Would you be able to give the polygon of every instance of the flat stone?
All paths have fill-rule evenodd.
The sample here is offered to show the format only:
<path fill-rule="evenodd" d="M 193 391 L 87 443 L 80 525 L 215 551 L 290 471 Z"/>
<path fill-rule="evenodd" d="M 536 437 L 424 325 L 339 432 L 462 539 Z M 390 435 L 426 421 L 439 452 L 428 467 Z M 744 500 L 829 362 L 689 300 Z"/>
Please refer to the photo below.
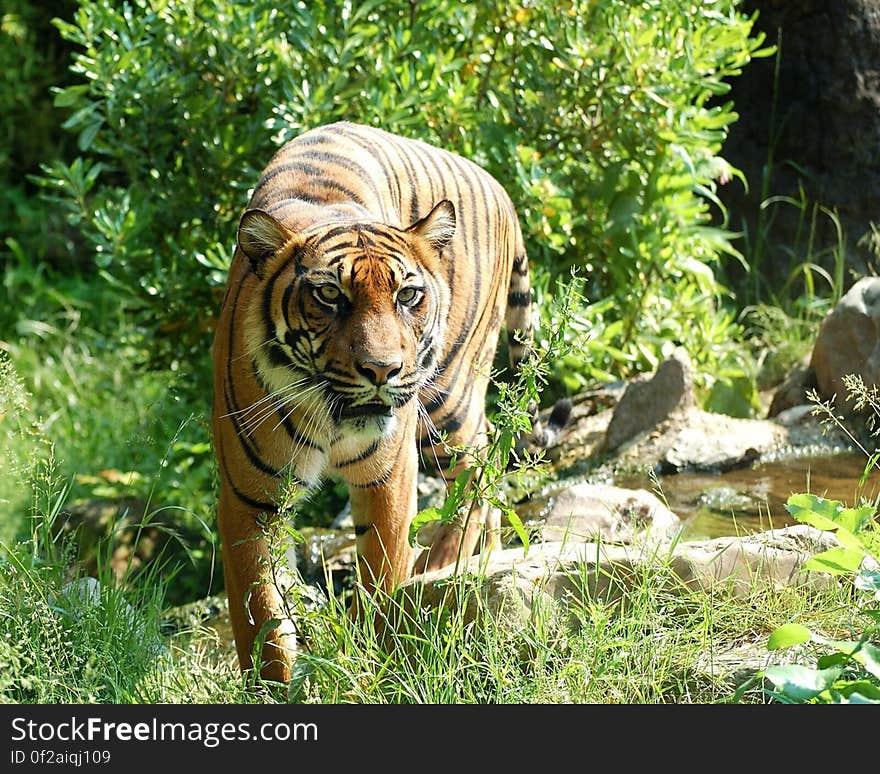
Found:
<path fill-rule="evenodd" d="M 549 497 L 540 534 L 544 541 L 572 541 L 581 542 L 599 539 L 608 542 L 632 543 L 641 535 L 660 540 L 670 540 L 681 528 L 680 519 L 657 497 L 644 489 L 632 490 L 605 484 L 579 483 L 561 490 Z"/>
<path fill-rule="evenodd" d="M 718 472 L 747 466 L 767 455 L 777 452 L 793 443 L 791 433 L 781 425 L 771 420 L 743 419 L 703 411 L 695 406 L 684 411 L 677 412 L 659 427 L 657 431 L 634 441 L 621 448 L 613 461 L 614 466 L 626 468 L 654 468 L 663 473 L 690 471 Z"/>
<path fill-rule="evenodd" d="M 520 547 L 472 557 L 461 570 L 475 591 L 466 597 L 466 618 L 474 617 L 480 609 L 488 611 L 510 626 L 522 626 L 537 608 L 599 598 L 605 600 L 619 599 L 647 568 L 663 566 L 667 560 L 665 549 L 656 546 L 636 545 L 629 546 L 590 542 L 574 543 L 556 541 L 531 545 L 527 553 Z M 834 537 L 804 524 L 740 538 L 725 538 L 676 544 L 668 560 L 671 573 L 668 590 L 673 593 L 687 588 L 743 596 L 762 583 L 777 587 L 799 585 L 827 588 L 836 582 L 831 576 L 802 569 L 803 563 L 818 551 L 835 544 Z M 450 566 L 412 578 L 406 585 L 419 606 L 455 605 L 457 583 L 449 583 L 455 568 Z"/>

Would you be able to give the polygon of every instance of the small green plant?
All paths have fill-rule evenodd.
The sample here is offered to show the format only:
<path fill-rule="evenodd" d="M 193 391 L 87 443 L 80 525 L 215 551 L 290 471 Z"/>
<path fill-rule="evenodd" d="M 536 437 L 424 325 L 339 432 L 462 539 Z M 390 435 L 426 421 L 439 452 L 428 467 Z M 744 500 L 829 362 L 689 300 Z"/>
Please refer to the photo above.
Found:
<path fill-rule="evenodd" d="M 119 584 L 111 571 L 106 545 L 98 558 L 98 579 L 82 576 L 75 566 L 76 546 L 71 537 L 57 538 L 55 526 L 67 498 L 68 484 L 58 477 L 51 453 L 36 464 L 32 485 L 34 500 L 30 518 L 30 537 L 11 544 L 0 542 L 0 640 L 9 645 L 5 657 L 16 664 L 16 671 L 5 683 L 1 700 L 38 703 L 124 701 L 131 697 L 139 679 L 161 655 L 162 646 L 158 631 L 159 612 L 163 604 L 161 584 L 156 581 L 157 565 L 140 578 L 136 590 L 126 589 L 125 577 Z"/>
<path fill-rule="evenodd" d="M 880 629 L 880 541 L 876 510 L 871 504 L 849 509 L 840 502 L 809 494 L 796 494 L 789 498 L 785 509 L 798 521 L 834 534 L 840 544 L 814 556 L 803 565 L 803 569 L 852 578 L 854 590 L 867 595 L 870 602 L 858 612 L 867 618 L 868 624 L 857 639 L 834 639 L 816 633 L 804 625 L 794 622 L 778 627 L 770 636 L 767 647 L 771 652 L 811 643 L 825 650 L 812 667 L 797 664 L 775 665 L 764 669 L 763 677 L 775 687 L 767 692 L 775 699 L 787 703 L 880 703 L 880 647 L 876 644 Z"/>
<path fill-rule="evenodd" d="M 772 652 L 811 644 L 826 650 L 813 665 L 791 664 L 770 666 L 760 674 L 775 687 L 767 693 L 777 700 L 789 703 L 880 703 L 880 647 L 876 644 L 880 633 L 880 549 L 880 531 L 876 504 L 867 503 L 847 508 L 842 502 L 807 493 L 791 495 L 785 508 L 798 521 L 833 534 L 838 544 L 814 556 L 804 563 L 803 569 L 851 580 L 858 613 L 868 621 L 856 639 L 840 639 L 817 633 L 797 622 L 790 622 L 776 628 L 769 638 L 768 649 Z M 868 449 L 857 431 L 848 426 L 831 401 L 823 401 L 814 389 L 807 395 L 816 406 L 814 413 L 824 417 L 824 421 L 842 430 L 869 459 L 859 487 L 863 487 L 870 470 L 877 467 L 880 456 Z M 844 377 L 848 400 L 853 401 L 855 411 L 869 409 L 873 419 L 880 416 L 880 402 L 876 387 L 868 387 L 860 376 L 851 374 Z"/>

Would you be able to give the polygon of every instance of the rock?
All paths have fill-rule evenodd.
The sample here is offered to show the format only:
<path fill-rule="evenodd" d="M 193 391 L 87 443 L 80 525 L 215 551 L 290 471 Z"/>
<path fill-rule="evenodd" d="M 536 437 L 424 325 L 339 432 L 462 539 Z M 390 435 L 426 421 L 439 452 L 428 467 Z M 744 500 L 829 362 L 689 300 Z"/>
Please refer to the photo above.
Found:
<path fill-rule="evenodd" d="M 746 466 L 758 460 L 763 452 L 768 451 L 781 443 L 783 434 L 778 427 L 770 423 L 757 423 L 753 420 L 736 420 L 728 416 L 707 414 L 703 412 L 691 412 L 689 416 L 693 424 L 681 428 L 672 438 L 668 448 L 661 459 L 661 470 L 666 473 L 687 470 L 723 471 Z"/>
<path fill-rule="evenodd" d="M 228 600 L 225 593 L 216 595 L 170 609 L 165 615 L 161 624 L 162 632 L 178 647 L 187 647 L 196 641 L 207 662 L 213 665 L 221 665 L 238 670 L 238 663 L 228 606 Z"/>
<path fill-rule="evenodd" d="M 544 541 L 580 542 L 600 539 L 604 542 L 634 543 L 640 536 L 661 540 L 671 540 L 681 527 L 680 520 L 654 495 L 644 489 L 634 490 L 603 484 L 579 483 L 556 492 L 549 499 L 540 533 Z"/>
<path fill-rule="evenodd" d="M 776 665 L 796 663 L 802 652 L 802 646 L 769 652 L 766 639 L 756 642 L 748 642 L 717 650 L 714 647 L 699 654 L 694 666 L 697 673 L 713 681 L 720 680 L 734 690 L 763 670 L 771 663 Z"/>
<path fill-rule="evenodd" d="M 701 492 L 696 499 L 697 506 L 717 512 L 758 511 L 762 503 L 766 503 L 766 497 L 762 499 L 746 492 L 741 491 L 735 487 L 722 484 L 708 487 Z"/>
<path fill-rule="evenodd" d="M 305 583 L 326 587 L 328 578 L 331 582 L 335 593 L 340 593 L 350 581 L 357 562 L 356 553 L 356 539 L 353 529 L 328 529 L 312 527 L 307 527 L 299 530 L 304 542 L 295 542 L 287 551 L 287 559 L 289 566 L 298 568 L 300 576 Z"/>
<path fill-rule="evenodd" d="M 597 599 L 608 602 L 620 598 L 648 570 L 668 564 L 671 574 L 666 586 L 669 593 L 680 593 L 686 589 L 743 596 L 760 583 L 776 587 L 807 585 L 817 588 L 828 588 L 836 582 L 833 576 L 802 570 L 803 563 L 815 553 L 836 544 L 833 536 L 806 525 L 798 525 L 745 537 L 676 544 L 669 557 L 658 547 L 612 545 L 590 542 L 571 544 L 560 541 L 534 544 L 526 554 L 521 547 L 472 557 L 463 570 L 475 593 L 466 596 L 466 618 L 470 619 L 481 610 L 488 610 L 508 626 L 519 627 L 542 606 L 552 610 Z M 448 567 L 412 578 L 405 586 L 411 590 L 410 599 L 420 606 L 453 605 L 458 601 L 454 591 L 460 584 L 449 584 L 454 568 Z"/>
<path fill-rule="evenodd" d="M 814 422 L 814 412 L 817 407 L 813 404 L 799 404 L 786 409 L 777 414 L 773 419 L 780 425 L 788 428 L 793 427 L 807 423 Z"/>
<path fill-rule="evenodd" d="M 837 544 L 833 535 L 803 524 L 750 535 L 740 538 L 728 537 L 705 541 L 683 542 L 677 545 L 671 557 L 671 566 L 679 578 L 688 586 L 705 590 L 714 589 L 721 584 L 735 596 L 745 596 L 750 592 L 755 578 L 776 588 L 800 585 L 806 582 L 819 588 L 828 587 L 835 581 L 829 576 L 800 570 L 803 563 L 812 556 Z"/>
<path fill-rule="evenodd" d="M 789 431 L 777 423 L 769 420 L 742 419 L 703 411 L 694 406 L 685 411 L 677 412 L 652 433 L 625 446 L 609 464 L 619 469 L 652 469 L 665 474 L 687 471 L 721 472 L 751 465 L 762 457 L 776 452 L 792 442 Z"/>
<path fill-rule="evenodd" d="M 199 545 L 205 536 L 179 519 L 172 519 L 173 530 L 169 528 L 169 510 L 159 507 L 149 507 L 146 502 L 138 498 L 128 496 L 89 499 L 74 502 L 63 510 L 53 524 L 53 532 L 56 538 L 63 540 L 74 534 L 78 560 L 88 575 L 97 575 L 99 554 L 109 543 L 112 549 L 108 558 L 105 552 L 101 557 L 107 564 L 117 580 L 122 581 L 161 557 L 171 567 L 176 561 L 186 565 L 192 560 L 187 554 L 187 546 Z M 106 477 L 112 471 L 104 471 L 101 476 Z"/>
<path fill-rule="evenodd" d="M 817 387 L 815 372 L 811 366 L 809 356 L 805 356 L 802 360 L 793 367 L 790 373 L 776 389 L 773 394 L 769 409 L 767 414 L 768 418 L 777 417 L 782 413 L 794 407 L 808 403 L 807 392 Z"/>
<path fill-rule="evenodd" d="M 854 284 L 822 322 L 809 364 L 814 371 L 820 396 L 826 400 L 836 396 L 835 405 L 846 414 L 852 411 L 852 404 L 847 402 L 847 393 L 843 378 L 847 375 L 860 375 L 869 388 L 880 384 L 880 294 L 880 277 L 865 277 Z"/>
<path fill-rule="evenodd" d="M 639 434 L 652 430 L 669 417 L 673 412 L 686 410 L 696 404 L 692 381 L 692 369 L 689 357 L 684 349 L 678 348 L 672 356 L 661 363 L 653 377 L 636 379 L 630 382 L 614 410 L 605 435 L 605 450 L 613 451 Z"/>
<path fill-rule="evenodd" d="M 134 608 L 123 599 L 120 591 L 115 589 L 104 591 L 99 580 L 90 576 L 76 579 L 64 585 L 56 597 L 51 599 L 51 606 L 56 615 L 74 622 L 79 621 L 90 608 L 102 608 L 107 605 L 115 621 L 121 618 L 128 632 L 134 635 L 143 651 L 155 657 L 164 650 L 163 644 L 149 632 L 145 622 Z"/>
<path fill-rule="evenodd" d="M 350 499 L 331 523 L 331 528 L 336 529 L 353 529 L 354 525 L 352 516 Z"/>
<path fill-rule="evenodd" d="M 56 609 L 72 618 L 75 618 L 77 609 L 102 605 L 100 583 L 95 577 L 84 577 L 68 583 L 63 586 L 59 595 L 55 600 Z M 127 612 L 134 613 L 130 606 L 125 606 L 128 608 Z"/>

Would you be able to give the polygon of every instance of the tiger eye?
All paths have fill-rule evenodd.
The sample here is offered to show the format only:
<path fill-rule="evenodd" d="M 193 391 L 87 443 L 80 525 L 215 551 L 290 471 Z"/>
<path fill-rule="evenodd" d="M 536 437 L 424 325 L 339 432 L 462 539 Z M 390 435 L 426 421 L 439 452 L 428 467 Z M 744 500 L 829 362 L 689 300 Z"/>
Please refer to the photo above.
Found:
<path fill-rule="evenodd" d="M 423 289 L 413 286 L 403 287 L 397 294 L 397 302 L 405 306 L 413 306 L 417 304 L 423 295 Z"/>
<path fill-rule="evenodd" d="M 312 291 L 316 299 L 321 302 L 328 305 L 336 305 L 339 301 L 342 295 L 340 289 L 334 285 L 327 284 L 314 287 Z"/>

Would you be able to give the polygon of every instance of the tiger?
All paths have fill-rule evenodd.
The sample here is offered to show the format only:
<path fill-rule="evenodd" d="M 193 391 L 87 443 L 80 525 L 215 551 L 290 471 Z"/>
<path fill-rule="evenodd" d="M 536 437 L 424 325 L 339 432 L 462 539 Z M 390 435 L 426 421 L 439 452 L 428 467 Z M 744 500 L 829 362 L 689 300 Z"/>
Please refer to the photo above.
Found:
<path fill-rule="evenodd" d="M 465 523 L 442 524 L 429 547 L 417 556 L 407 533 L 417 510 L 418 468 L 438 471 L 449 483 L 471 462 L 452 452 L 456 448 L 480 449 L 487 440 L 486 392 L 503 326 L 513 370 L 529 355 L 532 332 L 529 265 L 517 212 L 502 185 L 480 166 L 456 153 L 374 127 L 344 121 L 311 128 L 281 146 L 261 173 L 240 220 L 213 346 L 214 389 L 212 433 L 219 474 L 217 517 L 229 611 L 240 669 L 254 670 L 254 643 L 265 634 L 258 662 L 262 677 L 286 683 L 296 650 L 293 623 L 282 615 L 280 592 L 266 577 L 270 547 L 265 524 L 281 517 L 281 484 L 311 491 L 327 478 L 342 480 L 348 489 L 356 539 L 358 576 L 366 594 L 395 589 L 415 573 L 429 571 L 498 545 L 499 514 L 481 505 Z"/>

